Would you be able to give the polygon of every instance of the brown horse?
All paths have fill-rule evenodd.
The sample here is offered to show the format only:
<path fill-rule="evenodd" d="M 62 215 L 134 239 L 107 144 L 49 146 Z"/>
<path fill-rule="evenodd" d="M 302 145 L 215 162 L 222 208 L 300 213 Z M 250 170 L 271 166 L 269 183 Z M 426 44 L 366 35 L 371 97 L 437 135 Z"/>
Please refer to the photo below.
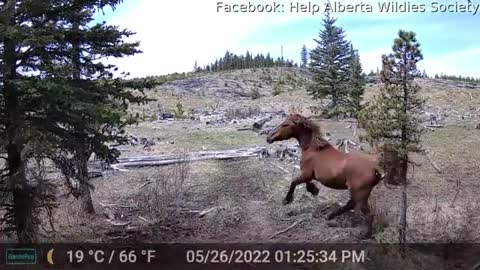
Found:
<path fill-rule="evenodd" d="M 294 191 L 297 185 L 305 183 L 307 190 L 313 195 L 317 195 L 319 190 L 311 181 L 316 180 L 325 186 L 335 189 L 348 189 L 350 192 L 350 199 L 345 205 L 334 211 L 327 216 L 328 220 L 353 209 L 356 217 L 363 218 L 366 230 L 361 237 L 370 237 L 373 218 L 368 203 L 368 199 L 373 188 L 382 178 L 378 170 L 379 164 L 379 156 L 360 153 L 346 153 L 339 151 L 323 138 L 320 127 L 308 119 L 298 114 L 292 114 L 269 134 L 267 138 L 268 143 L 285 140 L 293 138 L 297 139 L 302 150 L 301 163 L 301 174 L 292 181 L 290 188 L 283 202 L 287 205 L 293 201 Z"/>

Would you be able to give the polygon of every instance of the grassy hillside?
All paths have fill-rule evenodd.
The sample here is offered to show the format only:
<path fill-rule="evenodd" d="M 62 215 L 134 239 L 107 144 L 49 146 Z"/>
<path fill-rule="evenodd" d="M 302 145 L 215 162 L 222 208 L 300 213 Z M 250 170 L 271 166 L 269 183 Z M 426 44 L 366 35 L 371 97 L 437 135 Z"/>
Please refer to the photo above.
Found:
<path fill-rule="evenodd" d="M 157 99 L 146 106 L 134 107 L 134 110 L 144 112 L 149 115 L 155 114 L 164 111 L 173 111 L 178 101 L 182 104 L 186 112 L 198 112 L 208 110 L 215 110 L 222 111 L 235 108 L 243 108 L 251 106 L 258 107 L 263 111 L 295 109 L 305 114 L 312 113 L 311 106 L 320 106 L 320 102 L 312 100 L 305 91 L 307 86 L 311 82 L 311 78 L 307 71 L 297 68 L 258 68 L 190 75 L 189 78 L 170 81 L 149 92 L 150 97 Z M 417 81 L 423 89 L 422 93 L 427 100 L 425 110 L 430 113 L 435 113 L 455 118 L 468 117 L 476 117 L 480 112 L 480 84 L 459 82 L 439 79 L 418 79 Z M 368 101 L 378 90 L 380 84 L 376 83 L 369 83 L 364 98 Z"/>

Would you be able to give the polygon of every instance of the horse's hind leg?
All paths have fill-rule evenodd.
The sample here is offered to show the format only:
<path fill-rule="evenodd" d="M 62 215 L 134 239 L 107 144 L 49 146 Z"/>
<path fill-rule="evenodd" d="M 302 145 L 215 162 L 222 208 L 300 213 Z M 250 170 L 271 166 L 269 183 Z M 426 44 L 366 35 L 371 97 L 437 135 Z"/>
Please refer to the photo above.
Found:
<path fill-rule="evenodd" d="M 293 197 L 296 186 L 300 184 L 310 182 L 308 181 L 312 180 L 302 176 L 298 176 L 294 181 L 292 181 L 288 192 L 283 202 L 284 205 L 291 203 L 293 201 Z"/>
<path fill-rule="evenodd" d="M 337 216 L 338 216 L 344 213 L 353 209 L 354 209 L 355 203 L 351 198 L 345 205 L 341 207 L 329 214 L 326 218 L 328 220 L 330 220 Z"/>
<path fill-rule="evenodd" d="M 363 230 L 360 235 L 360 238 L 365 239 L 371 237 L 372 231 L 373 215 L 368 204 L 368 196 L 365 197 L 367 198 L 362 198 L 361 200 L 356 202 L 355 205 L 354 209 L 356 218 L 361 220 Z M 369 191 L 368 194 L 370 193 Z"/>
<path fill-rule="evenodd" d="M 370 208 L 367 202 L 361 204 L 357 207 L 356 205 L 355 208 L 355 215 L 362 220 L 362 224 L 363 230 L 360 235 L 360 238 L 364 239 L 369 238 L 371 237 L 372 231 L 373 216 L 370 210 Z"/>

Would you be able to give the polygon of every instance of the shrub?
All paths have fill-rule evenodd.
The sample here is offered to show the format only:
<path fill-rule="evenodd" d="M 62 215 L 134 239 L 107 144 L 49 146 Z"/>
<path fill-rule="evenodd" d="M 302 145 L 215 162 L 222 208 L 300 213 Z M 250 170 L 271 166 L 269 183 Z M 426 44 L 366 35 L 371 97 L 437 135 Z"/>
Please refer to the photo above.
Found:
<path fill-rule="evenodd" d="M 182 103 L 178 102 L 176 105 L 175 110 L 174 108 L 174 113 L 176 118 L 182 118 L 185 111 L 184 110 Z"/>
<path fill-rule="evenodd" d="M 279 81 L 274 87 L 273 91 L 273 95 L 276 96 L 282 93 L 283 93 L 283 88 L 281 83 L 280 82 L 282 81 Z"/>

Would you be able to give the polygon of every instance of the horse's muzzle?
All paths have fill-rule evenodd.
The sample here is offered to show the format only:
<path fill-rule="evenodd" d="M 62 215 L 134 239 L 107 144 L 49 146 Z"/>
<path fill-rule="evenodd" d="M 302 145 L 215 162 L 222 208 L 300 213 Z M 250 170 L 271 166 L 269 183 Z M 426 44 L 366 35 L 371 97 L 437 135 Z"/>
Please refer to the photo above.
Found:
<path fill-rule="evenodd" d="M 266 140 L 268 144 L 269 143 L 270 144 L 274 142 L 272 136 L 268 136 Z"/>

